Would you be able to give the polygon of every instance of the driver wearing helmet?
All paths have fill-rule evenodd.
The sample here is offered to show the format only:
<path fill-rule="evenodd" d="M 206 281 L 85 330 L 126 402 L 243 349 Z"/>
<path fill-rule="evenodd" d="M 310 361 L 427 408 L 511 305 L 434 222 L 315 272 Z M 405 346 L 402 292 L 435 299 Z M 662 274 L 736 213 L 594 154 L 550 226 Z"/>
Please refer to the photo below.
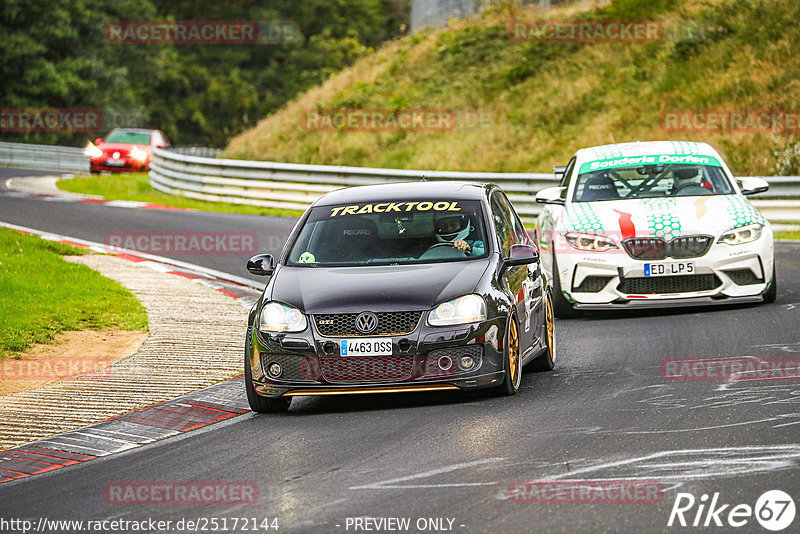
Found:
<path fill-rule="evenodd" d="M 467 238 L 474 229 L 470 222 L 470 217 L 464 214 L 441 213 L 434 216 L 434 232 L 438 243 L 448 243 L 463 253 L 469 256 L 480 256 L 484 254 L 485 250 L 485 245 L 483 241 L 479 240 L 467 240 Z"/>
<path fill-rule="evenodd" d="M 683 189 L 693 186 L 698 186 L 713 191 L 714 189 L 713 184 L 702 177 L 699 167 L 685 167 L 681 168 L 675 168 L 673 171 L 674 180 L 673 184 L 672 195 Z"/>

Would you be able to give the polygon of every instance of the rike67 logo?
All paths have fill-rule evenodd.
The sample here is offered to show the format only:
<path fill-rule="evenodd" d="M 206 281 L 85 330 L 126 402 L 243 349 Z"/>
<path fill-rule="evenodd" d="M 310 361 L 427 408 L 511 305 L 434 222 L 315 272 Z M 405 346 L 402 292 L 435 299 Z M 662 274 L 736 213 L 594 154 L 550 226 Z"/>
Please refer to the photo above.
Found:
<path fill-rule="evenodd" d="M 750 524 L 753 518 L 764 528 L 771 531 L 782 531 L 793 523 L 796 513 L 796 507 L 792 498 L 786 493 L 780 490 L 770 490 L 762 494 L 757 500 L 754 506 L 744 503 L 733 505 L 722 501 L 719 492 L 715 492 L 709 499 L 709 494 L 703 494 L 698 500 L 692 493 L 678 493 L 672 508 L 667 525 L 668 527 L 677 526 L 708 527 L 712 526 L 733 528 L 737 528 Z"/>

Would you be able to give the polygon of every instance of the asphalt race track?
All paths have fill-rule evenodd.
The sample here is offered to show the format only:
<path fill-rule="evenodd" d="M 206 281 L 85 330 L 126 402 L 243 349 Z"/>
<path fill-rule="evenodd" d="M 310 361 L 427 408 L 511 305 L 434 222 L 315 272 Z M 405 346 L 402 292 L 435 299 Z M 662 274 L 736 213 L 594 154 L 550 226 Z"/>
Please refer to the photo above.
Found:
<path fill-rule="evenodd" d="M 486 398 L 477 395 L 441 394 L 298 398 L 287 415 L 243 415 L 190 433 L 82 464 L 0 485 L 0 516 L 24 519 L 129 520 L 166 520 L 226 518 L 229 531 L 232 518 L 278 519 L 279 532 L 331 532 L 396 531 L 354 518 L 410 518 L 411 531 L 500 532 L 691 532 L 703 529 L 666 525 L 678 493 L 690 493 L 700 502 L 703 494 L 729 507 L 717 517 L 726 523 L 730 509 L 742 503 L 753 507 L 765 491 L 779 489 L 791 495 L 800 509 L 800 382 L 795 378 L 737 381 L 673 381 L 662 378 L 662 361 L 669 358 L 800 358 L 800 243 L 779 242 L 776 246 L 779 292 L 775 304 L 604 314 L 557 322 L 557 368 L 549 373 L 525 373 L 519 394 L 510 398 Z M 254 231 L 263 240 L 287 235 L 293 221 L 273 217 L 115 208 L 0 196 L 1 221 L 100 242 L 108 231 Z M 104 496 L 105 485 L 126 482 L 209 481 L 254 482 L 259 488 L 255 504 L 197 506 L 108 504 Z M 508 488 L 518 480 L 653 480 L 663 487 L 663 497 L 656 503 L 610 504 L 511 502 Z M 177 258 L 241 276 L 245 257 L 211 255 Z M 751 516 L 742 528 L 708 526 L 708 532 L 768 532 Z M 690 526 L 698 510 L 697 504 L 684 514 Z M 798 519 L 784 532 L 797 532 Z"/>
<path fill-rule="evenodd" d="M 5 185 L 6 179 L 13 176 L 37 175 L 53 175 L 54 171 L 27 171 L 16 169 L 0 168 L 0 221 L 100 243 L 109 243 L 107 236 L 114 234 L 135 233 L 145 235 L 208 232 L 222 232 L 230 235 L 257 234 L 257 251 L 278 254 L 296 220 L 289 218 L 195 211 L 180 211 L 145 209 L 123 209 L 99 205 L 56 202 L 44 202 L 38 199 L 3 196 L 9 192 Z M 212 254 L 195 254 L 160 252 L 152 253 L 263 282 L 263 278 L 251 275 L 245 270 L 246 260 L 256 252 L 231 254 L 229 250 L 219 250 Z"/>

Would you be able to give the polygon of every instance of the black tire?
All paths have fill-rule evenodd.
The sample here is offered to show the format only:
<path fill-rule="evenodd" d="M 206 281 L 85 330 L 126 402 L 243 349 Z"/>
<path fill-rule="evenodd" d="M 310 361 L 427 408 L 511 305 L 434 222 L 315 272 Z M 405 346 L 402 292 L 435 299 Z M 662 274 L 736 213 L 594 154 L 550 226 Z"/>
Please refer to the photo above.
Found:
<path fill-rule="evenodd" d="M 505 377 L 501 385 L 492 389 L 491 393 L 498 396 L 510 396 L 516 394 L 520 386 L 522 375 L 521 356 L 519 346 L 519 328 L 515 316 L 511 315 L 508 320 L 504 341 L 504 361 Z M 515 353 L 517 355 L 512 358 Z"/>
<path fill-rule="evenodd" d="M 553 289 L 553 308 L 556 318 L 573 318 L 578 316 L 578 312 L 563 296 L 561 284 L 555 255 L 554 253 L 552 263 Z"/>
<path fill-rule="evenodd" d="M 555 366 L 556 348 L 554 318 L 554 313 L 551 294 L 548 290 L 546 294 L 545 309 L 545 343 L 546 347 L 542 354 L 528 364 L 527 367 L 531 370 L 537 372 L 551 371 Z"/>
<path fill-rule="evenodd" d="M 773 262 L 772 280 L 769 286 L 763 294 L 762 293 L 764 303 L 771 303 L 775 302 L 777 295 L 777 287 L 776 268 Z"/>
<path fill-rule="evenodd" d="M 282 413 L 288 411 L 291 403 L 291 398 L 271 398 L 258 395 L 253 386 L 252 381 L 252 375 L 250 365 L 250 358 L 249 356 L 252 330 L 248 329 L 247 337 L 245 345 L 245 356 L 244 363 L 246 396 L 251 410 L 257 413 Z"/>

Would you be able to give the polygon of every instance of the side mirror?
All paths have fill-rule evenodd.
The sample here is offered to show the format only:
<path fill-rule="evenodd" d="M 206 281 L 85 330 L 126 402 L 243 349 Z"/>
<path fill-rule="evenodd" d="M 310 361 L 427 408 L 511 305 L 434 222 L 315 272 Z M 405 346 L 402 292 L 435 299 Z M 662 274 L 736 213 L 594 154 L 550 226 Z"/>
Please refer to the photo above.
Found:
<path fill-rule="evenodd" d="M 273 274 L 275 269 L 273 256 L 270 254 L 259 254 L 250 258 L 247 263 L 247 271 L 252 274 L 259 276 L 269 276 Z"/>
<path fill-rule="evenodd" d="M 541 190 L 537 193 L 534 200 L 538 203 L 547 204 L 552 204 L 565 205 L 565 200 L 562 196 L 565 191 L 566 187 L 552 187 Z"/>
<path fill-rule="evenodd" d="M 752 195 L 764 192 L 769 189 L 769 184 L 765 179 L 754 177 L 745 177 L 737 180 L 741 191 L 743 195 Z"/>
<path fill-rule="evenodd" d="M 94 143 L 95 145 L 99 144 L 103 142 L 103 138 L 97 138 Z"/>
<path fill-rule="evenodd" d="M 539 251 L 535 246 L 523 244 L 516 244 L 511 246 L 509 257 L 504 260 L 504 266 L 514 266 L 530 264 L 539 261 Z"/>

